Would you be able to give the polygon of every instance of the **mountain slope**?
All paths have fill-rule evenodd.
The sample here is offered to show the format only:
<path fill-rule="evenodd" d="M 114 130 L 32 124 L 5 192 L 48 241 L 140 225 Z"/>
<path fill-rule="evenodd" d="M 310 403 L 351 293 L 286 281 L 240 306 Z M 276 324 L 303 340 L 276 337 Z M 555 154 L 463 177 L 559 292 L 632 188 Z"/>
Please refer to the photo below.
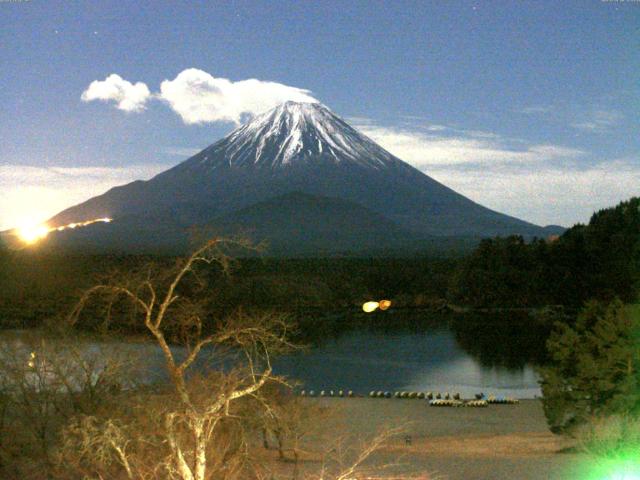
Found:
<path fill-rule="evenodd" d="M 397 248 L 406 247 L 418 239 L 412 233 L 402 229 L 384 217 L 355 203 L 335 198 L 315 196 L 299 192 L 293 192 L 255 204 L 217 219 L 212 224 L 217 231 L 226 234 L 245 234 L 256 242 L 268 239 L 269 251 L 283 253 L 336 252 L 371 251 L 383 248 Z"/>
<path fill-rule="evenodd" d="M 175 225 L 179 228 L 186 228 L 193 224 L 202 224 L 223 217 L 230 222 L 234 212 L 252 205 L 295 192 L 313 196 L 334 198 L 357 204 L 385 218 L 398 228 L 417 237 L 433 235 L 448 236 L 487 236 L 515 234 L 544 236 L 547 231 L 535 225 L 485 208 L 443 185 L 397 158 L 357 131 L 321 104 L 287 102 L 243 125 L 224 138 L 185 161 L 145 182 L 139 181 L 112 189 L 106 193 L 62 212 L 51 219 L 52 226 L 106 216 L 114 218 L 112 229 L 118 228 L 118 219 L 125 217 Z M 271 219 L 266 215 L 261 221 L 266 225 Z M 352 225 L 343 225 L 345 229 L 356 228 Z"/>

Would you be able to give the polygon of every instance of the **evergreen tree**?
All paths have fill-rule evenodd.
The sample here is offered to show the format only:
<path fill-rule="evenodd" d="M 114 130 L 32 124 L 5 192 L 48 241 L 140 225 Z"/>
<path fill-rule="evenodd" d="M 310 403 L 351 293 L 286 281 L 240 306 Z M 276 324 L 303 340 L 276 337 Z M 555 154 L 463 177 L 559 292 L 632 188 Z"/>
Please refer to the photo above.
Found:
<path fill-rule="evenodd" d="M 460 266 L 452 277 L 450 284 L 449 297 L 453 302 L 480 307 L 511 307 L 534 306 L 546 303 L 538 296 L 539 270 L 545 263 L 537 262 L 538 249 L 545 249 L 544 242 L 536 241 L 529 245 L 521 236 L 511 236 L 504 238 L 485 239 L 481 241 L 478 247 Z"/>
<path fill-rule="evenodd" d="M 594 415 L 607 415 L 617 413 L 640 413 L 640 305 L 625 305 L 617 299 L 609 304 L 593 301 L 588 303 L 578 317 L 576 324 L 572 327 L 563 322 L 558 322 L 547 343 L 551 364 L 540 369 L 544 411 L 553 432 L 564 431 L 587 420 Z"/>
<path fill-rule="evenodd" d="M 578 308 L 589 299 L 609 301 L 617 297 L 626 302 L 634 302 L 640 287 L 640 198 L 636 197 L 612 207 L 594 213 L 588 225 L 579 224 L 569 229 L 556 239 L 526 241 L 521 237 L 515 236 L 482 240 L 473 252 L 461 262 L 451 279 L 448 297 L 452 302 L 479 307 L 524 307 L 550 305 L 564 305 Z"/>

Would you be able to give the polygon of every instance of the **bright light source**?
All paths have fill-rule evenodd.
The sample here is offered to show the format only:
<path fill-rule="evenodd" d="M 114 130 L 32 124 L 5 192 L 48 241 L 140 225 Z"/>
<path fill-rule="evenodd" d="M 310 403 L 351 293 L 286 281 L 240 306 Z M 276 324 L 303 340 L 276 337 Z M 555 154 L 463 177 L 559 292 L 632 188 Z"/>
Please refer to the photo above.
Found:
<path fill-rule="evenodd" d="M 380 310 L 382 310 L 383 311 L 388 309 L 391 305 L 391 301 L 389 300 L 380 300 L 379 305 Z"/>
<path fill-rule="evenodd" d="M 32 245 L 47 237 L 50 232 L 55 231 L 61 231 L 69 229 L 74 229 L 87 226 L 97 222 L 105 223 L 109 223 L 113 220 L 110 218 L 100 218 L 81 222 L 75 222 L 61 226 L 52 228 L 45 224 L 26 223 L 13 231 L 19 237 L 21 241 L 27 245 Z"/>
<path fill-rule="evenodd" d="M 370 301 L 363 304 L 362 308 L 365 313 L 370 313 L 378 309 L 382 311 L 386 310 L 391 306 L 392 302 L 389 300 L 380 300 L 379 302 L 375 301 Z"/>
<path fill-rule="evenodd" d="M 619 452 L 613 453 L 607 457 L 591 458 L 582 466 L 584 473 L 575 478 L 587 480 L 640 480 L 640 458 L 638 458 L 637 444 L 627 446 L 623 446 Z"/>
<path fill-rule="evenodd" d="M 630 470 L 626 472 L 624 468 L 620 471 L 615 471 L 605 478 L 608 480 L 640 480 L 640 471 L 636 468 L 634 472 Z"/>
<path fill-rule="evenodd" d="M 19 238 L 25 243 L 29 245 L 33 244 L 46 237 L 50 230 L 48 226 L 44 224 L 28 224 L 18 228 L 16 232 Z"/>
<path fill-rule="evenodd" d="M 371 301 L 364 303 L 362 307 L 363 311 L 367 313 L 370 313 L 374 311 L 379 307 L 379 303 L 374 301 Z"/>
<path fill-rule="evenodd" d="M 76 222 L 61 226 L 57 227 L 51 230 L 61 231 L 71 229 L 75 229 L 79 227 L 84 227 L 96 223 L 108 223 L 113 222 L 111 218 L 106 217 L 104 218 L 100 218 L 92 220 L 81 222 Z"/>

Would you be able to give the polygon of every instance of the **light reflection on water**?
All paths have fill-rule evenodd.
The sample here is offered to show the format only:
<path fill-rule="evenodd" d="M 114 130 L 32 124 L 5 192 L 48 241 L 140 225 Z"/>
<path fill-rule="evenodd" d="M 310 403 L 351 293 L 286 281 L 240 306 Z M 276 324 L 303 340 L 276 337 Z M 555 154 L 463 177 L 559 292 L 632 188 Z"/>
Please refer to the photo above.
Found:
<path fill-rule="evenodd" d="M 483 366 L 457 344 L 453 333 L 445 327 L 425 332 L 386 333 L 366 331 L 347 332 L 335 339 L 329 340 L 312 350 L 276 360 L 275 365 L 276 372 L 304 381 L 304 388 L 317 390 L 351 390 L 362 393 L 372 390 L 395 391 L 399 390 L 461 393 L 464 397 L 471 397 L 476 393 L 514 396 L 520 398 L 533 398 L 541 394 L 533 366 L 526 363 L 523 367 L 510 369 L 498 366 Z"/>
<path fill-rule="evenodd" d="M 479 360 L 465 351 L 456 341 L 454 333 L 446 325 L 424 331 L 383 332 L 355 330 L 341 333 L 337 338 L 327 340 L 318 347 L 274 360 L 274 373 L 302 381 L 305 389 L 324 390 L 350 390 L 364 394 L 372 390 L 395 391 L 458 392 L 464 397 L 471 397 L 476 393 L 514 396 L 518 398 L 533 398 L 541 395 L 533 365 L 526 363 L 516 368 L 482 365 Z M 163 354 L 157 345 L 112 341 L 113 348 L 128 350 L 139 359 L 144 382 L 167 381 Z M 209 349 L 203 349 L 201 359 L 194 365 L 197 370 L 217 367 L 208 357 L 212 353 Z M 88 342 L 85 347 L 89 353 L 108 345 Z M 178 360 L 184 356 L 184 348 L 172 347 Z M 2 336 L 3 341 L 11 341 L 6 332 Z M 26 361 L 29 351 L 25 349 L 23 353 Z"/>

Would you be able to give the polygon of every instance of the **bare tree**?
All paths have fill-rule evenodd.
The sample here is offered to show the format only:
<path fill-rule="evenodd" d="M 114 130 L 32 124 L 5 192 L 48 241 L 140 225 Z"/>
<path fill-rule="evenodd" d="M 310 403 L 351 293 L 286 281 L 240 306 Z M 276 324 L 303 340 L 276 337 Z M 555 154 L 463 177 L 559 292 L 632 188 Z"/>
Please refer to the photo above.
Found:
<path fill-rule="evenodd" d="M 396 458 L 391 462 L 375 462 L 373 457 L 393 441 L 403 436 L 406 431 L 406 426 L 382 428 L 373 438 L 363 441 L 356 441 L 352 438 L 342 437 L 337 439 L 324 453 L 321 467 L 318 472 L 312 472 L 305 474 L 304 478 L 310 480 L 405 480 L 427 480 L 431 477 L 424 473 L 416 473 L 412 467 L 403 466 Z"/>
<path fill-rule="evenodd" d="M 97 285 L 85 292 L 70 316 L 71 323 L 75 324 L 88 304 L 97 297 L 107 298 L 110 305 L 120 298 L 128 299 L 135 308 L 135 313 L 161 350 L 175 399 L 163 413 L 162 434 L 169 453 L 165 465 L 169 477 L 184 480 L 204 480 L 209 478 L 215 460 L 210 452 L 212 444 L 221 439 L 225 430 L 237 419 L 232 407 L 243 399 L 258 398 L 258 392 L 270 382 L 284 383 L 284 380 L 273 375 L 270 355 L 292 347 L 287 338 L 291 327 L 284 316 L 270 313 L 250 315 L 240 311 L 219 322 L 206 324 L 206 293 L 204 278 L 207 274 L 198 267 L 217 264 L 224 270 L 229 270 L 230 258 L 222 251 L 226 246 L 249 247 L 247 242 L 213 238 L 179 263 L 171 276 L 156 278 L 149 274 L 141 278 L 128 278 L 123 281 Z M 218 370 L 195 380 L 192 374 L 193 367 L 203 355 L 209 355 L 209 362 L 216 362 Z M 246 445 L 236 445 L 234 452 L 246 450 Z M 183 348 L 178 350 L 171 344 L 179 341 Z M 228 473 L 217 478 L 232 478 Z M 126 462 L 120 461 L 126 470 Z"/>
<path fill-rule="evenodd" d="M 294 463 L 293 479 L 297 477 L 302 456 L 311 456 L 315 453 L 315 449 L 310 442 L 304 442 L 310 437 L 314 437 L 317 441 L 325 432 L 326 420 L 339 416 L 335 408 L 322 407 L 311 399 L 297 396 L 289 389 L 277 388 L 269 388 L 259 393 L 260 400 L 264 407 L 257 416 L 258 428 L 262 433 L 263 445 L 265 449 L 271 449 L 274 443 L 277 450 L 279 460 Z"/>
<path fill-rule="evenodd" d="M 0 456 L 3 460 L 1 467 L 11 467 L 22 471 L 10 473 L 3 470 L 4 475 L 27 475 L 23 468 L 42 469 L 42 464 L 50 466 L 50 454 L 57 440 L 57 436 L 64 423 L 78 414 L 92 414 L 115 401 L 119 394 L 119 388 L 134 370 L 135 356 L 116 347 L 103 345 L 75 336 L 71 338 L 62 332 L 57 333 L 34 331 L 5 336 L 0 343 L 0 397 L 2 413 L 0 420 Z"/>
<path fill-rule="evenodd" d="M 215 264 L 227 271 L 231 260 L 223 251 L 224 246 L 247 247 L 246 243 L 215 238 L 209 241 L 187 258 L 180 261 L 170 275 L 153 273 L 149 268 L 141 276 L 130 273 L 123 279 L 97 285 L 85 292 L 69 317 L 72 325 L 81 321 L 95 301 L 105 300 L 107 319 L 114 306 L 124 299 L 134 307 L 130 317 L 145 328 L 162 354 L 164 366 L 170 380 L 169 385 L 147 386 L 131 392 L 126 403 L 105 415 L 79 416 L 65 428 L 59 454 L 59 465 L 71 470 L 75 477 L 125 479 L 166 478 L 180 480 L 234 480 L 278 478 L 277 473 L 284 471 L 277 465 L 270 465 L 268 457 L 261 457 L 256 442 L 259 428 L 267 428 L 274 432 L 281 458 L 287 459 L 285 452 L 291 452 L 294 462 L 294 478 L 303 473 L 298 466 L 303 437 L 311 431 L 308 425 L 321 423 L 316 411 L 301 400 L 289 396 L 278 399 L 273 393 L 288 385 L 284 379 L 273 374 L 271 356 L 295 347 L 288 339 L 292 327 L 284 316 L 272 313 L 249 313 L 237 311 L 221 320 L 213 321 L 208 315 L 207 266 Z M 389 430 L 357 448 L 344 448 L 344 443 L 322 450 L 320 471 L 304 471 L 304 478 L 319 480 L 342 480 L 372 477 L 372 472 L 380 472 L 381 466 L 369 466 L 370 457 L 398 432 L 394 430 Z"/>

